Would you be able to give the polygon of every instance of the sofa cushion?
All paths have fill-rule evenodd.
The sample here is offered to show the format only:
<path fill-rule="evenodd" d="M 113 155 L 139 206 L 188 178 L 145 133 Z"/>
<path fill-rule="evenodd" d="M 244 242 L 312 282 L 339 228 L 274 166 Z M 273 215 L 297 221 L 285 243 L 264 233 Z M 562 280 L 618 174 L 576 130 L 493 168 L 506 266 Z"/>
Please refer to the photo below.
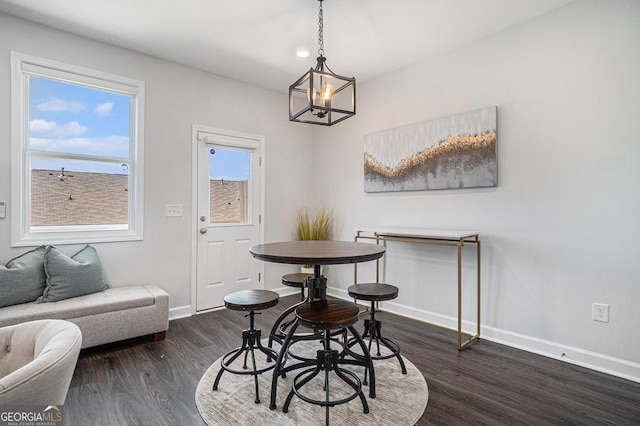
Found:
<path fill-rule="evenodd" d="M 46 247 L 44 245 L 21 255 L 11 260 L 4 266 L 0 265 L 0 307 L 2 307 L 34 301 L 43 294 L 46 283 L 46 277 L 44 267 L 44 255 Z"/>
<path fill-rule="evenodd" d="M 32 302 L 0 309 L 0 327 L 40 319 L 70 319 L 101 314 L 107 312 L 122 311 L 156 304 L 154 295 L 144 286 L 127 286 L 123 287 L 110 288 L 104 291 L 67 299 L 52 303 L 39 303 Z"/>
<path fill-rule="evenodd" d="M 44 268 L 46 275 L 46 287 L 41 297 L 37 298 L 37 303 L 52 302 L 101 291 L 109 288 L 106 282 L 98 255 L 94 247 L 87 245 L 73 256 L 69 257 L 53 246 L 47 246 L 44 255 Z"/>

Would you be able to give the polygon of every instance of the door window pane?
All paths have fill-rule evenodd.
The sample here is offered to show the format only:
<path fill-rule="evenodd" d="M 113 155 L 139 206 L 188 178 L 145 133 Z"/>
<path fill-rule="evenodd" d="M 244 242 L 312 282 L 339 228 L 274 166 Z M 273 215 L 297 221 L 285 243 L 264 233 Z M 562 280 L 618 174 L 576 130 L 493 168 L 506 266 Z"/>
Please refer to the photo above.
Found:
<path fill-rule="evenodd" d="M 251 153 L 247 151 L 235 150 L 225 147 L 218 146 L 210 148 L 209 154 L 210 224 L 222 224 L 237 223 L 244 224 L 249 223 L 249 188 L 251 157 Z"/>

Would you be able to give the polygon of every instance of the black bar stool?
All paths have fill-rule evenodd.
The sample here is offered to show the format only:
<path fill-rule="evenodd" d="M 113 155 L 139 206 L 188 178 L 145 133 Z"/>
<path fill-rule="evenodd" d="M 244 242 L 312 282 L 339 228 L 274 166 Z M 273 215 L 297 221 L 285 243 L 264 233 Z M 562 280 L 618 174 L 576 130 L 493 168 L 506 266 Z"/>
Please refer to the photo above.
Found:
<path fill-rule="evenodd" d="M 284 322 L 285 317 L 294 311 L 296 305 L 293 306 L 286 315 L 281 315 L 274 323 L 271 330 L 269 340 L 269 347 L 272 347 L 273 340 L 277 340 L 280 344 L 287 334 L 287 328 L 295 321 L 295 317 Z M 283 275 L 281 281 L 283 285 L 296 288 L 300 288 L 300 303 L 305 302 L 305 288 L 308 288 L 306 279 L 314 276 L 304 273 L 291 273 L 289 274 Z"/>
<path fill-rule="evenodd" d="M 288 285 L 297 286 L 301 278 L 301 301 L 284 310 L 274 323 L 270 332 L 268 346 L 272 347 L 274 341 L 282 344 L 287 334 L 287 329 L 296 321 L 295 317 L 286 320 L 295 310 L 301 304 L 319 298 L 322 291 L 326 291 L 326 278 L 322 276 L 317 278 L 312 275 L 301 273 L 286 274 L 282 278 L 283 284 Z M 299 337 L 299 339 L 310 339 L 307 337 Z M 285 284 L 285 278 L 288 284 Z M 305 297 L 305 288 L 307 292 Z"/>
<path fill-rule="evenodd" d="M 306 278 L 314 275 L 303 273 L 291 273 L 282 276 L 282 284 L 289 287 L 300 288 L 301 293 L 300 296 L 300 300 L 303 301 L 305 300 L 305 287 L 304 283 Z"/>
<path fill-rule="evenodd" d="M 395 299 L 398 295 L 398 287 L 389 284 L 379 283 L 352 284 L 348 289 L 348 294 L 355 299 L 371 301 L 370 314 L 370 318 L 364 320 L 364 331 L 362 338 L 366 340 L 368 337 L 368 349 L 370 353 L 373 341 L 377 342 L 375 355 L 370 355 L 373 360 L 389 359 L 393 357 L 397 358 L 401 367 L 402 374 L 406 374 L 406 368 L 403 360 L 400 354 L 400 348 L 398 344 L 392 340 L 382 336 L 381 329 L 381 322 L 375 318 L 376 310 L 376 303 L 382 301 Z M 381 355 L 380 348 L 380 342 L 392 352 L 386 355 Z M 350 340 L 348 347 L 352 346 L 357 342 Z M 366 374 L 364 383 L 366 384 Z"/>
<path fill-rule="evenodd" d="M 356 365 L 361 366 L 370 371 L 370 397 L 375 399 L 375 376 L 373 368 L 373 363 L 370 356 L 348 359 L 341 356 L 341 352 L 331 348 L 331 331 L 349 330 L 366 354 L 366 345 L 353 325 L 358 321 L 359 309 L 355 303 L 339 300 L 320 300 L 299 305 L 295 310 L 297 321 L 292 326 L 283 343 L 273 375 L 272 392 L 272 403 L 274 402 L 278 376 L 299 368 L 311 367 L 296 375 L 293 381 L 292 388 L 287 397 L 282 411 L 287 412 L 294 394 L 306 402 L 326 407 L 326 424 L 329 425 L 329 411 L 330 407 L 348 402 L 359 396 L 362 403 L 364 413 L 369 413 L 369 408 L 365 396 L 362 390 L 362 383 L 355 373 L 343 367 L 343 365 Z M 314 330 L 314 334 L 320 333 L 323 349 L 317 350 L 315 359 L 304 360 L 300 363 L 282 368 L 282 359 L 299 325 L 303 325 Z M 322 400 L 312 398 L 302 393 L 302 388 L 321 372 L 325 372 L 323 388 L 326 397 Z M 330 400 L 330 372 L 334 372 L 336 376 L 353 389 L 353 393 L 340 399 Z M 270 408 L 276 408 L 274 403 Z"/>
<path fill-rule="evenodd" d="M 255 289 L 253 290 L 245 290 L 232 293 L 224 297 L 225 305 L 228 309 L 239 311 L 250 311 L 246 316 L 249 316 L 250 322 L 249 329 L 244 330 L 242 334 L 242 345 L 224 355 L 221 361 L 221 368 L 217 375 L 212 389 L 216 391 L 223 372 L 227 371 L 234 374 L 246 375 L 250 375 L 254 376 L 256 394 L 255 403 L 259 403 L 258 375 L 275 367 L 275 362 L 258 370 L 254 350 L 258 350 L 267 356 L 266 362 L 271 362 L 278 357 L 278 352 L 270 348 L 264 347 L 261 342 L 261 330 L 254 327 L 254 319 L 255 311 L 267 309 L 276 305 L 279 301 L 279 297 L 278 293 L 266 290 Z M 228 367 L 244 352 L 244 359 L 243 370 L 239 370 Z M 247 364 L 247 359 L 250 352 L 253 366 L 250 370 Z"/>

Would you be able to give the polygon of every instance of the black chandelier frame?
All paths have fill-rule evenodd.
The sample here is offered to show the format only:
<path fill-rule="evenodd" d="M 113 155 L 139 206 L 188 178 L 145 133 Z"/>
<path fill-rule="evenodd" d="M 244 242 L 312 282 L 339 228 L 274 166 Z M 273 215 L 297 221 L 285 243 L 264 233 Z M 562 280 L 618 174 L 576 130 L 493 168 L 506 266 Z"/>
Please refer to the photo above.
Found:
<path fill-rule="evenodd" d="M 334 73 L 328 66 L 324 55 L 323 34 L 323 13 L 322 0 L 317 0 L 320 2 L 318 39 L 319 47 L 317 61 L 315 68 L 311 68 L 294 83 L 289 88 L 289 120 L 303 123 L 330 126 L 338 123 L 356 114 L 356 77 L 347 77 Z"/>

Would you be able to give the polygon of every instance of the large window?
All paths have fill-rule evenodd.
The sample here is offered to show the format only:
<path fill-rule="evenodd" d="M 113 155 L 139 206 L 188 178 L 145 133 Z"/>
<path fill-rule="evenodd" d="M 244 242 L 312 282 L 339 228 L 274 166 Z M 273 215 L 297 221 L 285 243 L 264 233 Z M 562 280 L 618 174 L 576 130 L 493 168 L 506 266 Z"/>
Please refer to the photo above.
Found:
<path fill-rule="evenodd" d="M 143 130 L 144 82 L 63 64 L 12 52 L 12 111 L 13 115 L 12 174 L 12 245 L 27 245 L 43 243 L 66 243 L 133 240 L 142 238 L 143 144 Z"/>

